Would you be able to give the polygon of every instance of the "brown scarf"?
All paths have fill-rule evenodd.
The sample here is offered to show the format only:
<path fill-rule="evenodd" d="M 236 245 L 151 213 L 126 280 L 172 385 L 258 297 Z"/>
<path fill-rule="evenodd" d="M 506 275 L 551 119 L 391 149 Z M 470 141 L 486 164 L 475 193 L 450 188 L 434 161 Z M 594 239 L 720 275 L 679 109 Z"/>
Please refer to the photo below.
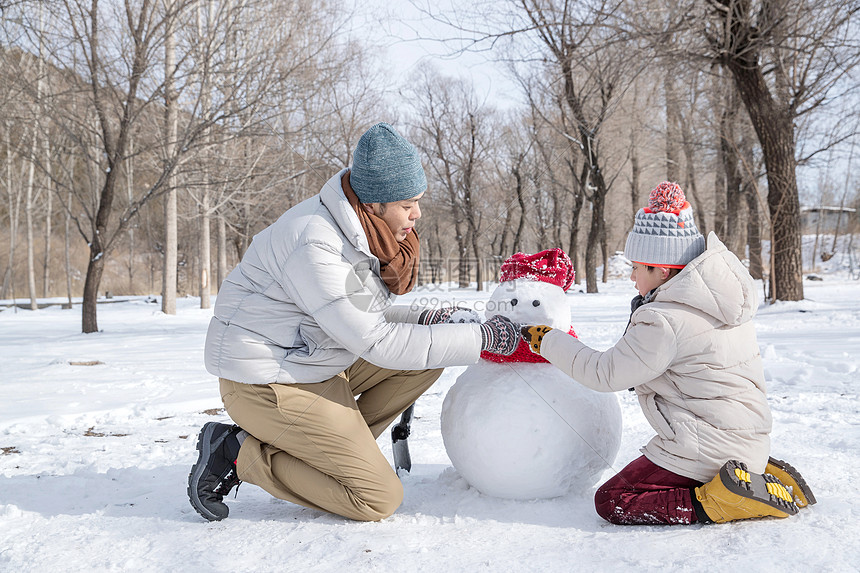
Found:
<path fill-rule="evenodd" d="M 371 253 L 380 260 L 380 276 L 393 294 L 398 295 L 410 292 L 416 283 L 419 265 L 419 241 L 415 231 L 409 233 L 403 241 L 398 242 L 390 229 L 383 219 L 368 212 L 363 208 L 358 197 L 352 189 L 349 182 L 349 171 L 342 176 L 342 187 L 350 204 L 357 214 L 368 241 Z"/>

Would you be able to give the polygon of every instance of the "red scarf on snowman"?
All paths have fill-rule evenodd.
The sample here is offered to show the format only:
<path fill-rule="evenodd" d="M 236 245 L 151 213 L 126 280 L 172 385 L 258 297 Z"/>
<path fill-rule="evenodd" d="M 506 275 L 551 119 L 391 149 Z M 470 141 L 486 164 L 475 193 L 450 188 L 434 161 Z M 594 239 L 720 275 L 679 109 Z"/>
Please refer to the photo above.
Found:
<path fill-rule="evenodd" d="M 524 278 L 536 281 L 546 282 L 558 286 L 566 292 L 574 281 L 575 273 L 571 262 L 567 254 L 562 249 L 556 248 L 529 255 L 522 253 L 516 253 L 503 262 L 501 266 L 500 282 Z M 508 356 L 482 351 L 480 358 L 499 363 L 519 362 L 538 363 L 549 363 L 546 359 L 532 352 L 525 340 L 521 339 L 517 348 L 514 353 Z M 577 337 L 572 326 L 568 332 L 572 336 Z"/>

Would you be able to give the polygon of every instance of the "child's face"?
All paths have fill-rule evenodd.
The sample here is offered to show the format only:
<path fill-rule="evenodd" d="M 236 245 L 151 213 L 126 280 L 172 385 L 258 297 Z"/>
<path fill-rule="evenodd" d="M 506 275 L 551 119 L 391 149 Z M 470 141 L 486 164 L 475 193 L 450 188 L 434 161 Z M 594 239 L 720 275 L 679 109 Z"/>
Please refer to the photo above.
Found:
<path fill-rule="evenodd" d="M 653 289 L 667 281 L 670 277 L 669 269 L 657 267 L 650 267 L 637 263 L 633 263 L 633 267 L 630 278 L 634 282 L 639 294 L 643 296 Z"/>

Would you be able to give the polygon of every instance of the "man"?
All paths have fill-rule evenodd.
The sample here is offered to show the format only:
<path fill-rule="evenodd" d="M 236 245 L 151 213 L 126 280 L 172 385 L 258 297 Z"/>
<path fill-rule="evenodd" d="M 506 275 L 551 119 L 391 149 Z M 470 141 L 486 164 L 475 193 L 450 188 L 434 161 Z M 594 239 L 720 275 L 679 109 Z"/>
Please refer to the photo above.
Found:
<path fill-rule="evenodd" d="M 192 506 L 207 520 L 221 520 L 229 514 L 222 497 L 241 481 L 258 485 L 276 497 L 357 520 L 372 521 L 390 516 L 402 502 L 403 490 L 398 478 L 374 440 L 440 376 L 443 367 L 476 363 L 482 350 L 511 354 L 518 345 L 518 327 L 498 315 L 482 324 L 445 324 L 453 309 L 418 310 L 390 304 L 390 296 L 410 292 L 418 275 L 419 242 L 413 227 L 421 215 L 419 204 L 428 184 L 416 149 L 388 124 L 378 123 L 361 136 L 353 155 L 353 165 L 332 177 L 315 196 L 290 209 L 255 238 L 242 259 L 221 286 L 206 339 L 205 354 L 206 370 L 219 377 L 224 407 L 237 426 L 207 422 L 199 434 L 197 449 L 201 452 L 190 473 L 188 492 Z"/>

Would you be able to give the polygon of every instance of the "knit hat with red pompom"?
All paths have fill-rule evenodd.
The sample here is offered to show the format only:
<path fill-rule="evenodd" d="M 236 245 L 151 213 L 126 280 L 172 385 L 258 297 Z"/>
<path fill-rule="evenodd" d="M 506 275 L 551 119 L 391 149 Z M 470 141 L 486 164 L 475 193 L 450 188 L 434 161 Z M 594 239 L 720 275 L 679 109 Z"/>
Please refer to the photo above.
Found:
<path fill-rule="evenodd" d="M 674 268 L 681 268 L 703 253 L 706 245 L 703 237 L 696 227 L 692 209 L 681 188 L 676 183 L 662 182 L 650 193 L 648 207 L 639 210 L 636 215 L 633 229 L 628 236 L 624 251 L 625 257 L 634 262 L 651 266 Z"/>
<path fill-rule="evenodd" d="M 534 254 L 516 253 L 503 262 L 500 269 L 500 282 L 524 278 L 528 278 L 532 280 L 554 284 L 566 291 L 574 281 L 575 275 L 573 266 L 568 255 L 561 248 L 555 248 L 542 251 Z"/>

